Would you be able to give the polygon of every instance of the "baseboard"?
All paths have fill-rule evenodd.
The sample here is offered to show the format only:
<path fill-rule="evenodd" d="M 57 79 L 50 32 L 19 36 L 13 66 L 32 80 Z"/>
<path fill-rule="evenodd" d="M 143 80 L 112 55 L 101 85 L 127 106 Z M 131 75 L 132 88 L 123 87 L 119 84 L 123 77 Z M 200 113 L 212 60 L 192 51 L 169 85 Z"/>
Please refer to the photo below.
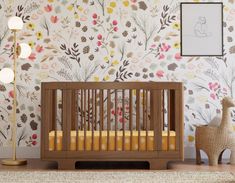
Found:
<path fill-rule="evenodd" d="M 30 158 L 28 159 L 40 158 L 40 147 L 18 147 L 17 150 L 17 158 Z M 9 147 L 1 147 L 0 150 L 0 158 L 11 158 L 12 153 L 12 149 Z"/>
<path fill-rule="evenodd" d="M 184 155 L 185 159 L 195 159 L 196 155 L 195 148 L 193 147 L 186 147 L 184 148 L 185 152 L 184 150 L 185 154 Z M 230 150 L 226 150 L 223 154 L 223 159 L 229 159 L 230 157 L 231 152 Z M 201 151 L 201 155 L 202 159 L 206 159 L 208 158 L 205 152 Z"/>
<path fill-rule="evenodd" d="M 36 158 L 40 158 L 40 147 L 20 147 L 18 148 L 17 149 L 17 157 L 20 158 L 28 158 L 32 159 Z M 12 155 L 11 148 L 9 147 L 1 147 L 0 150 L 0 158 L 11 158 L 11 153 Z M 185 147 L 185 159 L 195 159 L 195 148 L 193 147 Z M 229 149 L 224 152 L 223 158 L 225 159 L 229 159 L 230 153 Z M 205 153 L 203 151 L 202 154 L 202 159 L 207 159 L 207 157 Z"/>

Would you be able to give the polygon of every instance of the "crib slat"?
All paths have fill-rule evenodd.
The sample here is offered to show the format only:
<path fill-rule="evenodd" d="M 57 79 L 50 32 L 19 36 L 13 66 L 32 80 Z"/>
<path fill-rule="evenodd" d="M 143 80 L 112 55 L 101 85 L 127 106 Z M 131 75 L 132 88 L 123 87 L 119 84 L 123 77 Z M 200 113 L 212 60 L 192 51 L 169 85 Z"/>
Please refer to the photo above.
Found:
<path fill-rule="evenodd" d="M 86 95 L 87 91 L 85 88 L 84 93 L 84 115 L 85 113 L 84 118 L 84 149 L 86 152 L 87 148 L 87 144 L 86 146 L 87 139 L 86 135 L 87 129 L 86 118 L 87 120 L 86 115 L 86 105 L 87 101 L 86 97 L 87 99 Z"/>
<path fill-rule="evenodd" d="M 93 89 L 92 92 L 92 116 L 91 120 L 92 124 L 92 151 L 94 151 L 94 106 L 95 94 Z"/>
<path fill-rule="evenodd" d="M 83 130 L 83 98 L 84 92 L 83 94 L 84 90 L 82 88 L 81 90 L 81 100 L 80 113 L 81 117 L 80 115 L 81 119 L 81 125 L 80 123 L 81 127 L 81 130 Z"/>
<path fill-rule="evenodd" d="M 166 125 L 165 116 L 165 90 L 162 90 L 162 107 L 163 105 L 162 112 L 162 117 L 163 121 L 162 126 L 162 130 L 165 131 L 165 123 Z"/>
<path fill-rule="evenodd" d="M 140 151 L 140 90 L 138 90 L 140 89 L 136 90 L 136 125 L 138 132 L 138 151 Z"/>
<path fill-rule="evenodd" d="M 182 94 L 179 90 L 175 90 L 174 101 L 173 99 L 174 103 L 175 115 L 175 129 L 176 137 L 175 135 L 176 143 L 176 151 L 179 151 L 180 147 L 180 143 L 181 135 L 183 134 L 180 134 L 180 130 L 181 118 L 180 114 L 184 113 L 183 112 L 182 107 L 182 103 L 181 103 L 183 99 Z"/>
<path fill-rule="evenodd" d="M 151 125 L 153 126 L 154 134 L 154 151 L 161 151 L 162 143 L 162 114 L 161 116 L 162 110 L 162 91 L 160 90 L 151 90 L 151 101 L 150 99 L 151 107 L 150 105 L 151 113 Z"/>
<path fill-rule="evenodd" d="M 178 139 L 179 142 L 178 147 L 180 154 L 181 159 L 183 159 L 184 155 L 184 124 L 183 120 L 184 116 L 184 88 L 183 83 L 180 87 L 180 89 L 178 91 L 179 94 L 177 95 L 179 96 L 176 102 L 176 105 L 178 101 L 179 114 L 178 123 L 179 126 L 177 130 L 178 130 L 178 135 L 177 137 L 177 133 L 175 138 Z"/>
<path fill-rule="evenodd" d="M 145 91 L 143 88 L 143 93 L 142 104 L 142 108 L 143 112 L 142 110 L 143 116 L 143 129 L 147 128 L 146 127 L 145 113 Z"/>
<path fill-rule="evenodd" d="M 157 107 L 156 107 L 154 99 L 155 101 L 156 97 L 156 91 L 154 90 L 150 90 L 150 117 L 151 115 L 150 120 L 150 129 L 154 131 L 154 148 L 153 148 L 155 152 L 157 149 L 156 134 L 157 133 L 156 128 L 155 130 L 157 117 L 156 115 L 157 111 Z"/>
<path fill-rule="evenodd" d="M 132 147 L 133 135 L 133 126 L 132 121 L 133 123 L 132 118 L 132 91 L 130 88 L 129 93 L 129 128 L 131 132 L 130 143 L 130 151 L 132 151 Z"/>
<path fill-rule="evenodd" d="M 102 137 L 103 123 L 103 111 L 104 113 L 103 108 L 103 90 L 100 90 L 100 101 L 99 99 L 100 105 L 100 112 L 99 110 L 100 114 L 100 126 L 99 131 L 100 129 L 99 142 L 99 150 L 102 151 Z"/>
<path fill-rule="evenodd" d="M 117 142 L 117 122 L 118 112 L 117 108 L 118 104 L 118 98 L 117 91 L 115 88 L 115 150 L 116 152 L 118 148 L 117 147 L 118 143 Z"/>
<path fill-rule="evenodd" d="M 63 90 L 62 97 L 63 98 L 62 103 L 62 108 L 63 128 L 63 149 L 64 151 L 68 151 L 70 150 L 71 134 L 70 136 L 71 128 L 72 116 L 67 114 L 71 114 L 72 112 L 71 102 L 72 100 L 72 90 Z"/>
<path fill-rule="evenodd" d="M 109 152 L 110 148 L 110 125 L 111 121 L 110 114 L 111 110 L 110 112 L 111 108 L 111 98 L 110 89 L 108 89 L 107 92 L 107 149 Z"/>
<path fill-rule="evenodd" d="M 66 90 L 63 90 L 62 93 L 62 134 L 63 132 L 62 141 L 62 150 L 66 151 L 67 149 L 67 142 L 66 135 L 67 135 L 65 130 L 66 128 L 66 112 L 65 114 L 66 110 L 66 106 L 67 108 L 66 103 L 66 93 L 65 95 Z"/>
<path fill-rule="evenodd" d="M 78 104 L 77 106 L 78 102 L 78 91 L 76 90 L 72 90 L 72 112 L 73 118 L 72 116 L 72 121 L 74 121 L 74 126 L 76 133 L 75 140 L 76 146 L 75 144 L 75 149 L 77 152 L 78 148 Z"/>
<path fill-rule="evenodd" d="M 50 128 L 51 118 L 51 114 L 52 114 L 50 110 L 51 108 L 51 100 L 52 100 L 51 96 L 52 90 L 44 90 L 42 94 L 43 96 L 42 100 L 43 104 L 45 107 L 46 108 L 42 108 L 42 109 L 44 113 L 42 113 L 43 117 L 44 117 L 44 121 L 43 125 L 45 128 L 45 134 L 43 135 L 46 135 L 41 137 L 44 138 L 45 138 L 45 143 L 44 147 L 47 152 L 49 149 L 49 136 Z M 46 109 L 48 110 L 45 110 Z M 63 121 L 62 122 L 63 124 Z"/>
<path fill-rule="evenodd" d="M 78 90 L 76 96 L 77 94 L 77 103 L 76 101 L 77 107 L 76 106 L 77 113 L 76 117 L 78 121 L 77 123 L 76 130 L 76 140 L 77 142 L 76 151 L 79 151 L 79 129 L 80 131 L 79 122 L 81 126 L 82 121 L 79 121 L 79 107 L 81 110 L 81 106 L 78 105 L 80 105 L 79 100 L 79 92 L 81 95 L 81 90 Z"/>
<path fill-rule="evenodd" d="M 145 114 L 146 128 L 146 151 L 148 151 L 148 90 L 146 90 L 145 101 L 146 101 L 145 104 L 145 108 L 146 116 Z"/>
<path fill-rule="evenodd" d="M 88 90 L 88 131 L 90 131 L 90 90 Z"/>
<path fill-rule="evenodd" d="M 122 145 L 123 145 L 122 150 L 125 151 L 125 91 L 123 88 L 122 93 L 122 121 L 123 119 L 122 124 L 123 132 Z"/>
<path fill-rule="evenodd" d="M 170 133 L 171 125 L 170 127 L 171 121 L 171 117 L 170 113 L 171 115 L 171 109 L 170 111 L 171 107 L 171 90 L 167 90 L 167 116 L 168 114 L 167 121 L 167 126 L 168 124 L 167 131 L 167 151 L 171 150 L 170 149 Z"/>
<path fill-rule="evenodd" d="M 156 95 L 156 99 L 157 105 L 155 106 L 159 106 L 157 108 L 157 122 L 155 130 L 156 130 L 156 138 L 155 138 L 157 142 L 157 150 L 161 151 L 162 149 L 162 137 L 163 121 L 163 112 L 162 108 L 163 110 L 162 101 L 162 95 L 163 91 L 161 90 L 157 90 Z"/>
<path fill-rule="evenodd" d="M 95 130 L 97 130 L 97 90 L 95 90 L 95 120 L 94 118 L 95 122 Z"/>
<path fill-rule="evenodd" d="M 57 90 L 52 90 L 53 92 L 53 99 L 52 106 L 53 104 L 52 108 L 53 112 L 51 113 L 55 116 L 54 117 L 52 121 L 54 124 L 55 135 L 54 138 L 54 151 L 57 151 Z"/>

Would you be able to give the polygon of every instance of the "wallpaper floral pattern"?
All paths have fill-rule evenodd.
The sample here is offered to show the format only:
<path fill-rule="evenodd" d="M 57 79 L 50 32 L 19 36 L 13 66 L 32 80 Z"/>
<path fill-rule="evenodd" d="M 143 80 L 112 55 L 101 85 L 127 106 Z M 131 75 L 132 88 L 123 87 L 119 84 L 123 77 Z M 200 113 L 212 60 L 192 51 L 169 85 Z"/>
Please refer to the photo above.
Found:
<path fill-rule="evenodd" d="M 0 68 L 12 66 L 12 37 L 6 25 L 9 17 L 13 15 L 21 16 L 25 24 L 24 30 L 18 33 L 19 41 L 29 43 L 33 51 L 29 58 L 18 62 L 18 76 L 17 80 L 18 98 L 18 141 L 18 146 L 39 146 L 40 140 L 40 81 L 165 81 L 183 81 L 185 85 L 185 138 L 186 146 L 194 145 L 194 137 L 195 125 L 208 123 L 213 116 L 221 112 L 220 99 L 226 95 L 235 97 L 235 66 L 234 62 L 235 46 L 235 0 L 224 0 L 224 57 L 190 57 L 181 58 L 180 53 L 180 17 L 179 0 L 60 0 L 0 0 L 0 14 L 1 18 L 0 25 Z M 11 138 L 10 122 L 12 108 L 11 104 L 13 95 L 12 90 L 12 85 L 0 85 L 0 146 L 6 146 L 10 144 Z"/>

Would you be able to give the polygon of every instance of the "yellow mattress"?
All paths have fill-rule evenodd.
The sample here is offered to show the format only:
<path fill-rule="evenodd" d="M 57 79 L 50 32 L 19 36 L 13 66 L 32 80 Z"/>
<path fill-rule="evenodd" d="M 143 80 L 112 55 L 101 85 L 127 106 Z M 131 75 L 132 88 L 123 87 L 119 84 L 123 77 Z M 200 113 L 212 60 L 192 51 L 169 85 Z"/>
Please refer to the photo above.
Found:
<path fill-rule="evenodd" d="M 107 131 L 102 131 L 101 150 L 103 151 L 107 151 L 107 147 L 109 151 L 114 151 L 115 149 L 115 131 L 110 131 L 109 134 L 109 148 L 107 144 Z M 132 149 L 130 146 L 131 136 L 131 132 L 129 131 L 125 131 L 125 150 L 127 151 L 129 150 L 136 151 L 139 149 L 138 146 L 138 131 L 133 131 L 132 140 Z M 153 151 L 154 143 L 154 131 L 148 131 L 147 150 L 149 151 Z M 77 144 L 78 142 L 78 148 L 79 152 L 84 150 L 84 131 L 78 131 Z M 86 134 L 86 150 L 91 152 L 92 148 L 92 131 L 87 131 Z M 140 150 L 142 151 L 146 151 L 146 131 L 141 131 L 140 134 Z M 95 151 L 99 151 L 100 136 L 100 132 L 98 131 L 94 131 L 94 144 L 93 150 Z M 117 149 L 118 151 L 122 151 L 123 135 L 123 131 L 117 131 Z M 49 134 L 49 151 L 54 151 L 55 149 L 54 139 L 55 137 L 55 131 L 51 131 Z M 163 131 L 162 134 L 162 150 L 167 150 L 168 148 L 168 140 L 167 131 Z M 76 148 L 76 131 L 71 131 L 71 137 L 70 150 L 75 152 Z M 57 147 L 57 151 L 61 151 L 62 149 L 62 135 L 63 137 L 62 131 L 57 131 L 57 141 L 56 139 Z M 175 131 L 170 131 L 169 148 L 171 150 L 175 150 Z"/>

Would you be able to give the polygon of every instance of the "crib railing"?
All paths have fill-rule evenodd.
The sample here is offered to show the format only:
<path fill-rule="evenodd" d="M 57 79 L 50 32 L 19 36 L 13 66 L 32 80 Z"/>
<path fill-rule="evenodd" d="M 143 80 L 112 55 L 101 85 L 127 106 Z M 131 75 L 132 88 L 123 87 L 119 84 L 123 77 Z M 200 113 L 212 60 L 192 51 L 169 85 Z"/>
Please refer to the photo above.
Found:
<path fill-rule="evenodd" d="M 160 156 L 162 151 L 177 155 L 177 157 L 183 157 L 183 87 L 182 83 L 174 82 L 107 82 L 103 83 L 93 82 L 51 82 L 49 83 L 42 83 L 42 136 L 41 151 L 42 157 L 53 157 L 53 153 L 57 156 L 66 156 L 71 152 L 84 153 L 119 152 L 123 151 L 128 152 L 158 152 Z M 53 137 L 53 143 L 50 148 L 50 133 Z M 169 143 L 173 138 L 173 144 Z"/>

